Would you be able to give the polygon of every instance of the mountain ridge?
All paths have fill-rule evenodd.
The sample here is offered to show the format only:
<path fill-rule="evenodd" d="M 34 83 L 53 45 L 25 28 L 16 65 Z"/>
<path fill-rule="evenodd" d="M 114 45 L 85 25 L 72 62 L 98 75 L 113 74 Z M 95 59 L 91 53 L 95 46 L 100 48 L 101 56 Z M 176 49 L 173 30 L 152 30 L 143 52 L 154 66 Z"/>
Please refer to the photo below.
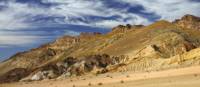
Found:
<path fill-rule="evenodd" d="M 152 24 L 147 26 L 139 25 L 121 25 L 114 27 L 112 31 L 106 34 L 102 34 L 97 32 L 91 33 L 82 33 L 78 36 L 64 36 L 55 40 L 54 42 L 43 45 L 38 48 L 32 49 L 29 51 L 18 53 L 10 58 L 6 61 L 0 63 L 0 77 L 1 75 L 0 82 L 9 82 L 23 80 L 40 80 L 47 79 L 64 78 L 61 76 L 67 77 L 79 75 L 83 75 L 89 73 L 97 74 L 109 72 L 128 71 L 142 72 L 147 71 L 158 70 L 170 68 L 188 66 L 194 64 L 190 64 L 184 63 L 189 61 L 192 63 L 196 62 L 191 60 L 195 59 L 195 55 L 198 57 L 197 51 L 193 51 L 194 49 L 199 50 L 200 43 L 199 18 L 191 15 L 185 15 L 179 20 L 174 21 L 172 23 L 164 20 L 158 21 Z M 8 79 L 6 78 L 12 76 L 17 78 Z M 196 54 L 191 58 L 190 53 Z M 179 65 L 179 62 L 183 63 L 183 65 Z M 179 58 L 183 55 L 186 55 L 182 58 Z M 48 74 L 45 76 L 44 74 Z"/>

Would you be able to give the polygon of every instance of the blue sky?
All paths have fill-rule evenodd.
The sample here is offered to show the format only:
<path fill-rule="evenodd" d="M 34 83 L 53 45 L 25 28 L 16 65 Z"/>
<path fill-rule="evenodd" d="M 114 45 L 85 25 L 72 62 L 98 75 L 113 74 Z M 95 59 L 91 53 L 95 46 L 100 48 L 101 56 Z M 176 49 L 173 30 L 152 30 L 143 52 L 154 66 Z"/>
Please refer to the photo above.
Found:
<path fill-rule="evenodd" d="M 24 51 L 34 47 L 37 47 L 42 44 L 53 41 L 57 38 L 64 35 L 77 35 L 81 32 L 100 32 L 105 33 L 111 30 L 111 28 L 120 24 L 142 24 L 147 25 L 155 21 L 163 19 L 170 21 L 181 17 L 186 14 L 190 14 L 200 16 L 200 0 L 0 0 L 0 60 L 3 60 L 14 54 L 18 52 Z"/>

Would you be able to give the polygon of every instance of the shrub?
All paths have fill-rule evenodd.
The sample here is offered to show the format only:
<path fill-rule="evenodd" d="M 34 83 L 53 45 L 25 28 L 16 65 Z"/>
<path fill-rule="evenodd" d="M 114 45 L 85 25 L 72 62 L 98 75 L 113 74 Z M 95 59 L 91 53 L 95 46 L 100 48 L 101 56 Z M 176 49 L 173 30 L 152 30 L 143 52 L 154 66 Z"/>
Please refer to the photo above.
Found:
<path fill-rule="evenodd" d="M 127 75 L 126 77 L 129 78 L 131 76 Z"/>
<path fill-rule="evenodd" d="M 100 82 L 99 84 L 98 82 L 98 85 L 102 85 L 104 84 Z"/>
<path fill-rule="evenodd" d="M 123 79 L 122 81 L 121 79 L 120 83 L 124 83 Z"/>
<path fill-rule="evenodd" d="M 88 86 L 91 86 L 93 84 L 89 83 Z"/>

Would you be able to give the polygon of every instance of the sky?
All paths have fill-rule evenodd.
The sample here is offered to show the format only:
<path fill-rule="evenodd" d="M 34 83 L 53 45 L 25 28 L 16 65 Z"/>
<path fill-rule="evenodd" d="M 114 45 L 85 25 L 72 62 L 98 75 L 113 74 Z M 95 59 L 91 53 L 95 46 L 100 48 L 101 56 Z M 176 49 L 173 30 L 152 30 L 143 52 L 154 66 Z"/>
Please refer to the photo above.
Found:
<path fill-rule="evenodd" d="M 42 44 L 54 41 L 55 39 L 64 35 L 70 35 L 75 36 L 82 32 L 98 32 L 105 33 L 111 31 L 112 27 L 116 26 L 120 24 L 140 24 L 147 25 L 159 20 L 165 20 L 172 21 L 181 17 L 187 14 L 191 14 L 196 16 L 200 16 L 200 0 L 0 0 L 0 61 L 4 60 L 16 53 L 26 51 L 32 48 L 38 47 Z"/>

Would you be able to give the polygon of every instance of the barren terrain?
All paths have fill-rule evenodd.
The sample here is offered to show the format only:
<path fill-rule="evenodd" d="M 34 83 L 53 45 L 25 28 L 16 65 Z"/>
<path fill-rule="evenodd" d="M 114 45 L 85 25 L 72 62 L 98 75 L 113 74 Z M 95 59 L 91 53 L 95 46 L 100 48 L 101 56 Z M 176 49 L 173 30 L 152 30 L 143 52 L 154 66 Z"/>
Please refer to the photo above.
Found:
<path fill-rule="evenodd" d="M 200 66 L 192 66 L 194 67 L 190 67 L 184 68 L 174 69 L 159 71 L 150 72 L 140 73 L 127 72 L 113 73 L 109 73 L 96 76 L 92 75 L 85 76 L 72 78 L 60 80 L 47 80 L 31 82 L 21 82 L 6 84 L 0 84 L 0 87 L 89 87 L 87 86 L 94 87 L 199 87 L 200 83 Z"/>

